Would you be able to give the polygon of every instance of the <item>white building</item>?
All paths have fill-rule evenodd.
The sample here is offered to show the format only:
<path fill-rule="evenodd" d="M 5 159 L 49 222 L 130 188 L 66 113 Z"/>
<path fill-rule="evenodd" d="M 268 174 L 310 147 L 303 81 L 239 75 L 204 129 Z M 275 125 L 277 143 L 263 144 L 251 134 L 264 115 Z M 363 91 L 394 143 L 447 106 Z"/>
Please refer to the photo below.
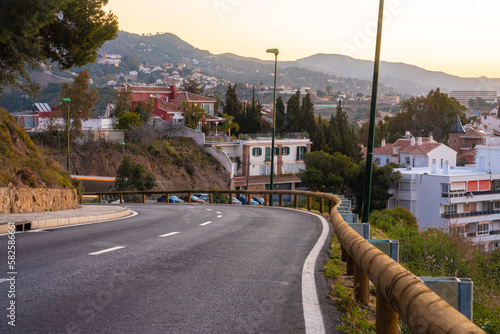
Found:
<path fill-rule="evenodd" d="M 444 144 L 436 142 L 432 136 L 426 137 L 413 137 L 408 130 L 403 138 L 398 139 L 395 143 L 391 144 L 387 143 L 383 139 L 380 146 L 373 149 L 373 160 L 379 167 L 391 163 L 400 163 L 407 167 L 430 167 L 434 159 L 442 167 L 447 160 L 449 166 L 456 166 L 456 158 L 457 152 Z M 367 149 L 363 148 L 362 153 L 366 158 Z"/>
<path fill-rule="evenodd" d="M 394 190 L 394 196 L 388 201 L 388 209 L 399 205 L 411 211 L 417 218 L 420 228 L 425 229 L 431 227 L 443 229 L 459 234 L 465 237 L 471 237 L 474 244 L 489 252 L 500 247 L 500 146 L 492 146 L 500 139 L 492 138 L 484 145 L 476 146 L 476 159 L 477 163 L 475 167 L 455 167 L 445 163 L 443 167 L 439 167 L 435 160 L 431 167 L 404 168 L 398 169 L 403 176 Z"/>
<path fill-rule="evenodd" d="M 271 136 L 241 134 L 239 139 L 231 142 L 223 143 L 217 143 L 215 146 L 225 152 L 233 162 L 234 185 L 235 189 L 265 190 L 269 189 L 271 166 L 271 150 L 272 140 Z M 293 190 L 301 188 L 300 181 L 298 173 L 305 168 L 302 157 L 306 152 L 310 152 L 312 143 L 307 134 L 299 134 L 281 138 L 275 138 L 274 167 L 274 181 L 273 179 L 274 190 Z"/>

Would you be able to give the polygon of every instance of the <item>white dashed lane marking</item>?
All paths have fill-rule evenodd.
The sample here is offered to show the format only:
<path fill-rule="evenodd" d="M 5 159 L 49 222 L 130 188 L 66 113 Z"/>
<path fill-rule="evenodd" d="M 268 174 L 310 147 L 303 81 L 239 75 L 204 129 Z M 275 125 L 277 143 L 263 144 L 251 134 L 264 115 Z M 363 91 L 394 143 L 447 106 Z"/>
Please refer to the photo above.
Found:
<path fill-rule="evenodd" d="M 117 246 L 115 247 L 114 247 L 107 249 L 91 253 L 87 254 L 90 255 L 97 255 L 113 251 L 120 249 L 125 248 L 125 246 Z"/>
<path fill-rule="evenodd" d="M 162 234 L 164 235 L 159 235 L 159 237 L 166 237 L 174 235 L 179 233 L 181 232 L 170 232 L 172 233 Z"/>
<path fill-rule="evenodd" d="M 200 226 L 204 226 L 212 223 L 212 221 L 207 221 L 207 222 L 200 224 Z"/>

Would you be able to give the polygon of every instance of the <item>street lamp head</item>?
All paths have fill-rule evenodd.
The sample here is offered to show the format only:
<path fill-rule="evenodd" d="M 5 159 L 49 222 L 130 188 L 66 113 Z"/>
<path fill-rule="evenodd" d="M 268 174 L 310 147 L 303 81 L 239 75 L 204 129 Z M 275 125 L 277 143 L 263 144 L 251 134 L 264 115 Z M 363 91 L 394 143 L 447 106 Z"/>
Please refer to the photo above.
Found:
<path fill-rule="evenodd" d="M 64 98 L 60 101 L 65 102 L 69 102 L 70 103 L 71 102 L 70 98 Z"/>
<path fill-rule="evenodd" d="M 272 49 L 267 49 L 266 52 L 268 53 L 272 53 L 276 55 L 276 57 L 279 53 L 279 50 L 276 48 Z"/>

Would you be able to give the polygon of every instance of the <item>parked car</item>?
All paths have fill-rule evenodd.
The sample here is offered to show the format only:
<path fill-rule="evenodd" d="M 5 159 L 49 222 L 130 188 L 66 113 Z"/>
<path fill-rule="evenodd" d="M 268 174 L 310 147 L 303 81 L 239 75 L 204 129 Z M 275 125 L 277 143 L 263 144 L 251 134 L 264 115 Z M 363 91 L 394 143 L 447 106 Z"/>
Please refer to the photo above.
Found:
<path fill-rule="evenodd" d="M 195 196 L 200 199 L 201 199 L 206 202 L 209 202 L 209 196 L 208 194 L 196 193 L 198 194 L 193 194 L 193 196 Z"/>
<path fill-rule="evenodd" d="M 237 199 L 236 197 L 232 197 L 232 201 L 233 203 L 231 204 L 237 204 L 242 205 L 242 202 Z M 230 200 L 230 199 L 227 195 L 226 198 L 229 204 Z"/>
<path fill-rule="evenodd" d="M 245 205 L 248 204 L 247 201 L 247 197 L 245 196 L 238 196 L 237 198 L 241 203 Z M 259 203 L 253 199 L 251 197 L 250 201 L 250 205 L 259 205 Z"/>
<path fill-rule="evenodd" d="M 193 195 L 191 195 L 191 202 L 194 203 L 203 203 L 206 202 L 201 199 Z M 186 194 L 185 196 L 182 196 L 179 198 L 185 202 L 188 202 L 188 197 Z"/>
<path fill-rule="evenodd" d="M 259 203 L 259 205 L 263 205 L 265 204 L 265 200 L 262 198 L 256 197 L 252 197 L 253 200 Z"/>
<path fill-rule="evenodd" d="M 169 203 L 182 203 L 185 202 L 177 197 L 178 196 L 173 195 L 169 195 Z M 165 202 L 166 202 L 166 196 L 164 195 L 160 197 L 157 200 L 158 203 Z"/>

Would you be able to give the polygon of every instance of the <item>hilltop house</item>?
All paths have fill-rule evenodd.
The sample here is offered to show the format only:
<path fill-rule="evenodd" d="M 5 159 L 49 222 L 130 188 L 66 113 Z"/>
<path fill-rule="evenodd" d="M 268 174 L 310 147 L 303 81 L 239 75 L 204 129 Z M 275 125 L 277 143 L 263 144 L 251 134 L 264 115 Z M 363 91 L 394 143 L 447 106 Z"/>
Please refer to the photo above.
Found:
<path fill-rule="evenodd" d="M 152 86 L 133 86 L 123 85 L 116 90 L 118 98 L 122 94 L 131 93 L 131 103 L 133 108 L 140 100 L 143 103 L 148 103 L 152 98 L 153 102 L 153 115 L 166 122 L 174 124 L 184 124 L 185 119 L 185 115 L 180 109 L 183 103 L 186 102 L 190 104 L 194 103 L 204 109 L 206 114 L 201 124 L 208 124 L 212 130 L 220 123 L 225 122 L 224 118 L 215 115 L 215 100 L 204 96 L 187 92 L 177 91 L 175 84 L 168 87 Z"/>

